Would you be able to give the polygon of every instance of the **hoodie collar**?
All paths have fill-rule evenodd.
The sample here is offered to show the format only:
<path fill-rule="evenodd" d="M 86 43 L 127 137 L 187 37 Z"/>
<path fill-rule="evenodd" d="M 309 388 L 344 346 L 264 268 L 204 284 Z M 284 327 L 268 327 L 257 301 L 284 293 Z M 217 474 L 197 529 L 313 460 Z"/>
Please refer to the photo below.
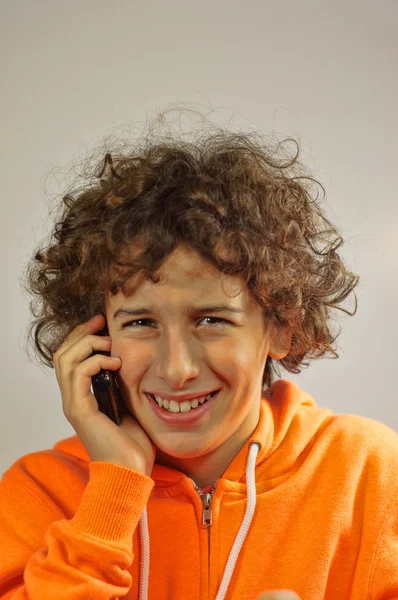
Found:
<path fill-rule="evenodd" d="M 250 444 L 257 441 L 260 447 L 256 459 L 256 470 L 260 470 L 256 478 L 263 480 L 271 479 L 289 471 L 300 454 L 325 420 L 333 414 L 330 409 L 318 408 L 313 398 L 292 381 L 285 379 L 278 379 L 262 394 L 259 419 L 257 427 L 222 475 L 222 479 L 232 482 L 245 483 L 247 462 Z M 156 484 L 162 487 L 176 483 L 187 476 L 178 471 L 155 463 L 151 475 Z M 55 444 L 54 449 L 70 454 L 85 461 L 90 462 L 89 456 L 76 434 Z"/>

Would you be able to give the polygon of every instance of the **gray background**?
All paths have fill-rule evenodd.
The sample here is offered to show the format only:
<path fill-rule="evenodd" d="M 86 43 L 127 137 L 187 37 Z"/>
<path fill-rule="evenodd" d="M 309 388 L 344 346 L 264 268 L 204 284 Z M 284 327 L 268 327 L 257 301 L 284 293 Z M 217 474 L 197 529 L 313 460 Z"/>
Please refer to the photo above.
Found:
<path fill-rule="evenodd" d="M 104 136 L 127 132 L 124 125 L 153 118 L 159 111 L 176 102 L 205 112 L 216 110 L 209 118 L 219 123 L 277 135 L 280 140 L 291 135 L 301 142 L 301 158 L 326 189 L 327 216 L 338 226 L 346 242 L 341 253 L 350 268 L 362 277 L 358 288 L 358 312 L 353 318 L 335 310 L 336 322 L 343 328 L 337 344 L 340 358 L 315 361 L 299 375 L 281 374 L 312 394 L 318 405 L 331 408 L 335 413 L 352 413 L 378 420 L 398 431 L 396 368 L 398 265 L 397 139 L 398 135 L 397 98 L 398 2 L 390 0 L 344 2 L 223 0 L 133 1 L 1 1 L 0 6 L 0 57 L 2 92 L 0 96 L 2 211 L 0 307 L 1 329 L 1 376 L 0 471 L 4 472 L 20 455 L 51 447 L 58 440 L 76 433 L 65 418 L 54 370 L 44 370 L 27 360 L 23 343 L 29 318 L 28 304 L 18 281 L 28 258 L 52 225 L 47 213 L 66 188 L 61 174 L 68 173 L 72 164 L 100 145 Z M 343 306 L 352 311 L 354 296 Z"/>

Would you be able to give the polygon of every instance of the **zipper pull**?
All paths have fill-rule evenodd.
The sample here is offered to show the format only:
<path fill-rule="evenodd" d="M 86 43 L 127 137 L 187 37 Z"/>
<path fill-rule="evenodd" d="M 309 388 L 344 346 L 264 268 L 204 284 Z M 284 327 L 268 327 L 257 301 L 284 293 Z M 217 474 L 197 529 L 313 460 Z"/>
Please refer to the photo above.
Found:
<path fill-rule="evenodd" d="M 213 524 L 212 523 L 212 514 L 211 510 L 212 494 L 210 493 L 204 493 L 202 497 L 203 510 L 202 513 L 202 525 L 204 526 Z"/>

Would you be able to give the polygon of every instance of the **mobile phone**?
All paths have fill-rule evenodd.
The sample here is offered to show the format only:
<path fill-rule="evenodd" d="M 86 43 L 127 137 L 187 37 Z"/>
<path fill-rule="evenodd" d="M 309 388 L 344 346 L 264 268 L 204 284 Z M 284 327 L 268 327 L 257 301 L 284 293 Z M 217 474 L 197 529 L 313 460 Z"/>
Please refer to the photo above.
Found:
<path fill-rule="evenodd" d="M 113 371 L 101 369 L 100 372 L 92 377 L 92 387 L 93 393 L 97 401 L 99 410 L 107 416 L 119 426 L 123 416 L 127 412 L 117 380 L 115 373 Z M 107 325 L 95 335 L 109 335 Z M 96 351 L 92 354 L 101 354 L 109 356 L 110 352 L 100 351 Z"/>

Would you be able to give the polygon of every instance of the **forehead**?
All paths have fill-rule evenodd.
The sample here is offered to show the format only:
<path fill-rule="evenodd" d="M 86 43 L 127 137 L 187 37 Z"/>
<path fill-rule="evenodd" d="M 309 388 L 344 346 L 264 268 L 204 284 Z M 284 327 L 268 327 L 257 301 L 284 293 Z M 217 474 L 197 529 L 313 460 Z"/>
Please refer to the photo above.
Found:
<path fill-rule="evenodd" d="M 228 300 L 231 305 L 241 306 L 252 301 L 245 287 L 244 280 L 239 276 L 222 275 L 218 268 L 205 259 L 189 246 L 180 246 L 168 257 L 157 273 L 160 279 L 158 283 L 154 283 L 148 279 L 135 276 L 130 279 L 126 288 L 126 295 L 121 291 L 110 300 L 111 304 L 117 304 L 127 297 L 131 299 L 140 299 L 149 298 L 163 302 L 176 304 L 201 300 L 224 301 Z"/>

